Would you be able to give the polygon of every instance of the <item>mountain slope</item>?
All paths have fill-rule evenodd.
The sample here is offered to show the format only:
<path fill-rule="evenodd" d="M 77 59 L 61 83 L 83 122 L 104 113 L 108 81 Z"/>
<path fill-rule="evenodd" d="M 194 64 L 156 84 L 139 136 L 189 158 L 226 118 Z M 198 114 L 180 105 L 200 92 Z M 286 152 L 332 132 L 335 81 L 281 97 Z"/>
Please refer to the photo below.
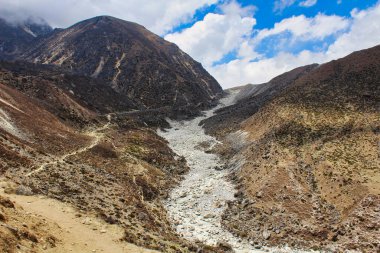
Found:
<path fill-rule="evenodd" d="M 240 99 L 237 103 L 227 107 L 218 110 L 216 115 L 206 120 L 206 131 L 211 132 L 214 134 L 220 134 L 238 130 L 240 123 L 254 114 L 269 101 L 279 94 L 296 80 L 301 77 L 307 74 L 319 65 L 315 64 L 306 66 L 297 68 L 291 71 L 285 73 L 273 79 L 267 83 L 256 85 L 248 85 L 240 88 L 240 92 L 236 95 L 236 99 Z"/>
<path fill-rule="evenodd" d="M 166 41 L 137 24 L 106 16 L 101 16 L 80 22 L 66 29 L 57 30 L 50 36 L 28 50 L 23 54 L 22 59 L 38 63 L 57 65 L 65 69 L 104 80 L 117 91 L 126 94 L 137 103 L 148 108 L 153 108 L 165 106 L 184 106 L 193 105 L 209 106 L 216 97 L 222 90 L 217 81 L 204 70 L 202 66 L 182 51 L 175 45 Z"/>
<path fill-rule="evenodd" d="M 140 108 L 135 104 L 125 95 L 117 93 L 103 82 L 94 78 L 76 75 L 69 72 L 63 71 L 58 67 L 20 62 L 0 62 L 0 81 L 5 84 L 18 90 L 25 94 L 38 100 L 45 108 L 70 124 L 81 123 L 87 122 L 96 117 L 108 113 L 135 110 Z"/>
<path fill-rule="evenodd" d="M 118 93 L 99 79 L 76 75 L 70 72 L 63 71 L 58 67 L 21 62 L 0 62 L 0 181 L 6 181 L 6 191 L 13 194 L 30 195 L 39 194 L 72 204 L 84 215 L 94 214 L 108 223 L 118 225 L 125 233 L 123 240 L 149 248 L 169 252 L 188 252 L 188 247 L 195 251 L 203 245 L 196 245 L 181 238 L 173 231 L 161 201 L 178 181 L 187 169 L 184 159 L 178 156 L 167 146 L 167 142 L 156 134 L 155 127 L 169 124 L 164 119 L 168 114 L 159 110 L 141 110 L 124 94 Z M 8 235 L 0 234 L 0 244 L 9 240 Z M 12 245 L 18 245 L 17 239 Z M 214 248 L 208 252 L 217 252 Z"/>
<path fill-rule="evenodd" d="M 284 80 L 291 80 L 284 88 L 272 94 L 271 89 L 287 83 L 283 81 L 273 86 L 273 81 L 257 90 L 253 95 L 240 101 L 235 105 L 222 111 L 205 123 L 207 130 L 225 139 L 229 146 L 219 149 L 221 153 L 230 157 L 230 165 L 236 169 L 232 178 L 238 185 L 238 200 L 231 204 L 224 217 L 224 224 L 232 231 L 240 236 L 247 237 L 257 244 L 282 245 L 286 244 L 304 248 L 327 249 L 334 251 L 355 249 L 366 252 L 375 252 L 379 250 L 380 240 L 378 217 L 380 201 L 380 164 L 378 144 L 380 140 L 380 45 L 373 48 L 354 53 L 344 58 L 321 65 L 295 78 L 291 75 L 295 70 L 283 75 Z M 232 127 L 224 122 L 234 122 Z M 240 110 L 242 116 L 235 117 Z"/>
<path fill-rule="evenodd" d="M 40 37 L 49 34 L 53 29 L 42 20 L 34 21 L 31 19 L 22 23 L 12 24 L 1 18 L 0 19 L 0 59 L 13 59 L 17 57 L 27 49 L 32 43 L 34 43 L 39 39 L 36 37 Z"/>

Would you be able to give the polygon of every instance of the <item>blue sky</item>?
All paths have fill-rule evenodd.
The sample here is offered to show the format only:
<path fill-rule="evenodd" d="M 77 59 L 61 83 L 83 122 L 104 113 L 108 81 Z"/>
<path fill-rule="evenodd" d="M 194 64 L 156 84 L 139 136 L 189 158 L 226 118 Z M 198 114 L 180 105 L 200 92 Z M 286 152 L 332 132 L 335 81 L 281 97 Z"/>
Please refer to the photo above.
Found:
<path fill-rule="evenodd" d="M 316 2 L 316 4 L 307 8 L 299 5 L 302 1 L 297 1 L 292 5 L 285 8 L 281 11 L 274 9 L 276 1 L 260 0 L 236 0 L 242 7 L 251 6 L 255 6 L 256 10 L 254 13 L 254 17 L 258 20 L 257 24 L 255 28 L 260 29 L 273 27 L 275 23 L 279 22 L 283 19 L 296 15 L 304 15 L 308 17 L 313 17 L 319 13 L 323 13 L 327 15 L 336 15 L 349 17 L 352 10 L 356 8 L 362 10 L 366 9 L 376 4 L 377 0 L 343 0 L 339 2 L 338 0 L 320 0 Z M 187 22 L 173 28 L 172 31 L 180 31 L 185 28 L 191 27 L 195 22 L 203 19 L 206 14 L 211 12 L 220 13 L 217 6 L 226 1 L 219 1 L 218 3 L 198 9 L 195 13 L 191 22 Z"/>
<path fill-rule="evenodd" d="M 380 44 L 380 0 L 210 0 L 67 0 L 63 1 L 49 0 L 1 0 L 0 16 L 11 22 L 18 22 L 31 16 L 42 18 L 54 27 L 67 27 L 81 20 L 100 15 L 108 15 L 139 23 L 164 38 L 174 43 L 204 66 L 219 82 L 225 88 L 251 83 L 256 84 L 266 82 L 278 75 L 293 68 L 313 63 L 322 63 L 342 57 L 352 52 Z"/>
<path fill-rule="evenodd" d="M 314 63 L 321 63 L 345 56 L 351 52 L 380 44 L 380 8 L 377 0 L 278 0 L 274 1 L 258 0 L 243 0 L 229 1 L 218 1 L 197 10 L 191 19 L 174 27 L 163 35 L 166 39 L 177 44 L 186 52 L 202 63 L 217 79 L 226 88 L 251 83 L 260 83 L 268 81 L 277 75 L 299 66 Z M 248 27 L 243 28 L 244 19 L 249 23 Z M 221 45 L 226 41 L 233 41 L 228 45 Z M 221 22 L 223 27 L 218 27 Z"/>

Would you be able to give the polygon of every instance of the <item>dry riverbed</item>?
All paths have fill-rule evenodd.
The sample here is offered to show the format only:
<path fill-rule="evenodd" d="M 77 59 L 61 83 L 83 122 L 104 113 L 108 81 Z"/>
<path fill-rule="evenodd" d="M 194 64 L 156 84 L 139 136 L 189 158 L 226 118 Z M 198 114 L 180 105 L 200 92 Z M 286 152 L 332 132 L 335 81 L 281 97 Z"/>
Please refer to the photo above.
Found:
<path fill-rule="evenodd" d="M 234 100 L 234 94 L 230 94 L 229 96 L 221 100 L 221 104 L 217 108 L 204 112 L 204 115 L 189 121 L 169 121 L 172 128 L 165 131 L 158 130 L 158 134 L 168 140 L 170 147 L 179 155 L 185 157 L 190 168 L 189 173 L 185 175 L 184 180 L 174 189 L 173 189 L 165 203 L 166 208 L 177 232 L 185 238 L 192 241 L 200 241 L 209 245 L 215 245 L 219 243 L 229 244 L 235 252 L 263 252 L 263 250 L 270 252 L 296 252 L 288 248 L 280 249 L 258 249 L 247 241 L 240 239 L 232 234 L 221 225 L 221 219 L 222 215 L 225 210 L 227 201 L 234 200 L 235 189 L 233 184 L 226 178 L 230 172 L 228 169 L 222 169 L 223 165 L 218 156 L 209 152 L 218 142 L 215 138 L 209 135 L 205 134 L 204 129 L 198 124 L 203 120 L 213 115 L 215 110 L 221 107 L 232 104 Z"/>

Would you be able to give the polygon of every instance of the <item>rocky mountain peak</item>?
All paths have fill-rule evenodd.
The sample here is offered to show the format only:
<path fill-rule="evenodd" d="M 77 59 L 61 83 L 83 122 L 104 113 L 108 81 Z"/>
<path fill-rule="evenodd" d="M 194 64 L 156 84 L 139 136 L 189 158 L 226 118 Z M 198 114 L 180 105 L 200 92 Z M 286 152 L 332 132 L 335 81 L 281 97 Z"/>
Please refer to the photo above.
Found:
<path fill-rule="evenodd" d="M 138 24 L 107 16 L 101 16 L 82 21 L 66 29 L 58 30 L 26 51 L 21 59 L 38 63 L 58 65 L 65 69 L 96 78 L 102 79 L 118 92 L 126 94 L 142 106 L 147 108 L 169 106 L 181 107 L 186 106 L 198 106 L 202 107 L 211 105 L 222 89 L 214 78 L 198 63 L 172 43 L 166 41 Z"/>

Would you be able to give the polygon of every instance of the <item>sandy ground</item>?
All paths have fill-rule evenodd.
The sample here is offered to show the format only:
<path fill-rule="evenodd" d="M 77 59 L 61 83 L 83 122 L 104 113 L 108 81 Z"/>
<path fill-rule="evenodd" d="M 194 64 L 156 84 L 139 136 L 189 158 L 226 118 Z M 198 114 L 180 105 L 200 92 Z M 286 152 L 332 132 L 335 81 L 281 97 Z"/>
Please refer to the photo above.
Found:
<path fill-rule="evenodd" d="M 80 253 L 97 252 L 116 253 L 143 253 L 158 252 L 137 247 L 137 246 L 120 241 L 123 236 L 123 229 L 116 225 L 110 225 L 92 215 L 83 214 L 68 204 L 41 196 L 25 196 L 10 194 L 5 194 L 1 188 L 0 193 L 10 199 L 29 213 L 59 225 L 51 231 L 47 231 L 60 240 L 56 248 L 48 248 L 42 252 L 61 253 L 71 252 Z"/>

